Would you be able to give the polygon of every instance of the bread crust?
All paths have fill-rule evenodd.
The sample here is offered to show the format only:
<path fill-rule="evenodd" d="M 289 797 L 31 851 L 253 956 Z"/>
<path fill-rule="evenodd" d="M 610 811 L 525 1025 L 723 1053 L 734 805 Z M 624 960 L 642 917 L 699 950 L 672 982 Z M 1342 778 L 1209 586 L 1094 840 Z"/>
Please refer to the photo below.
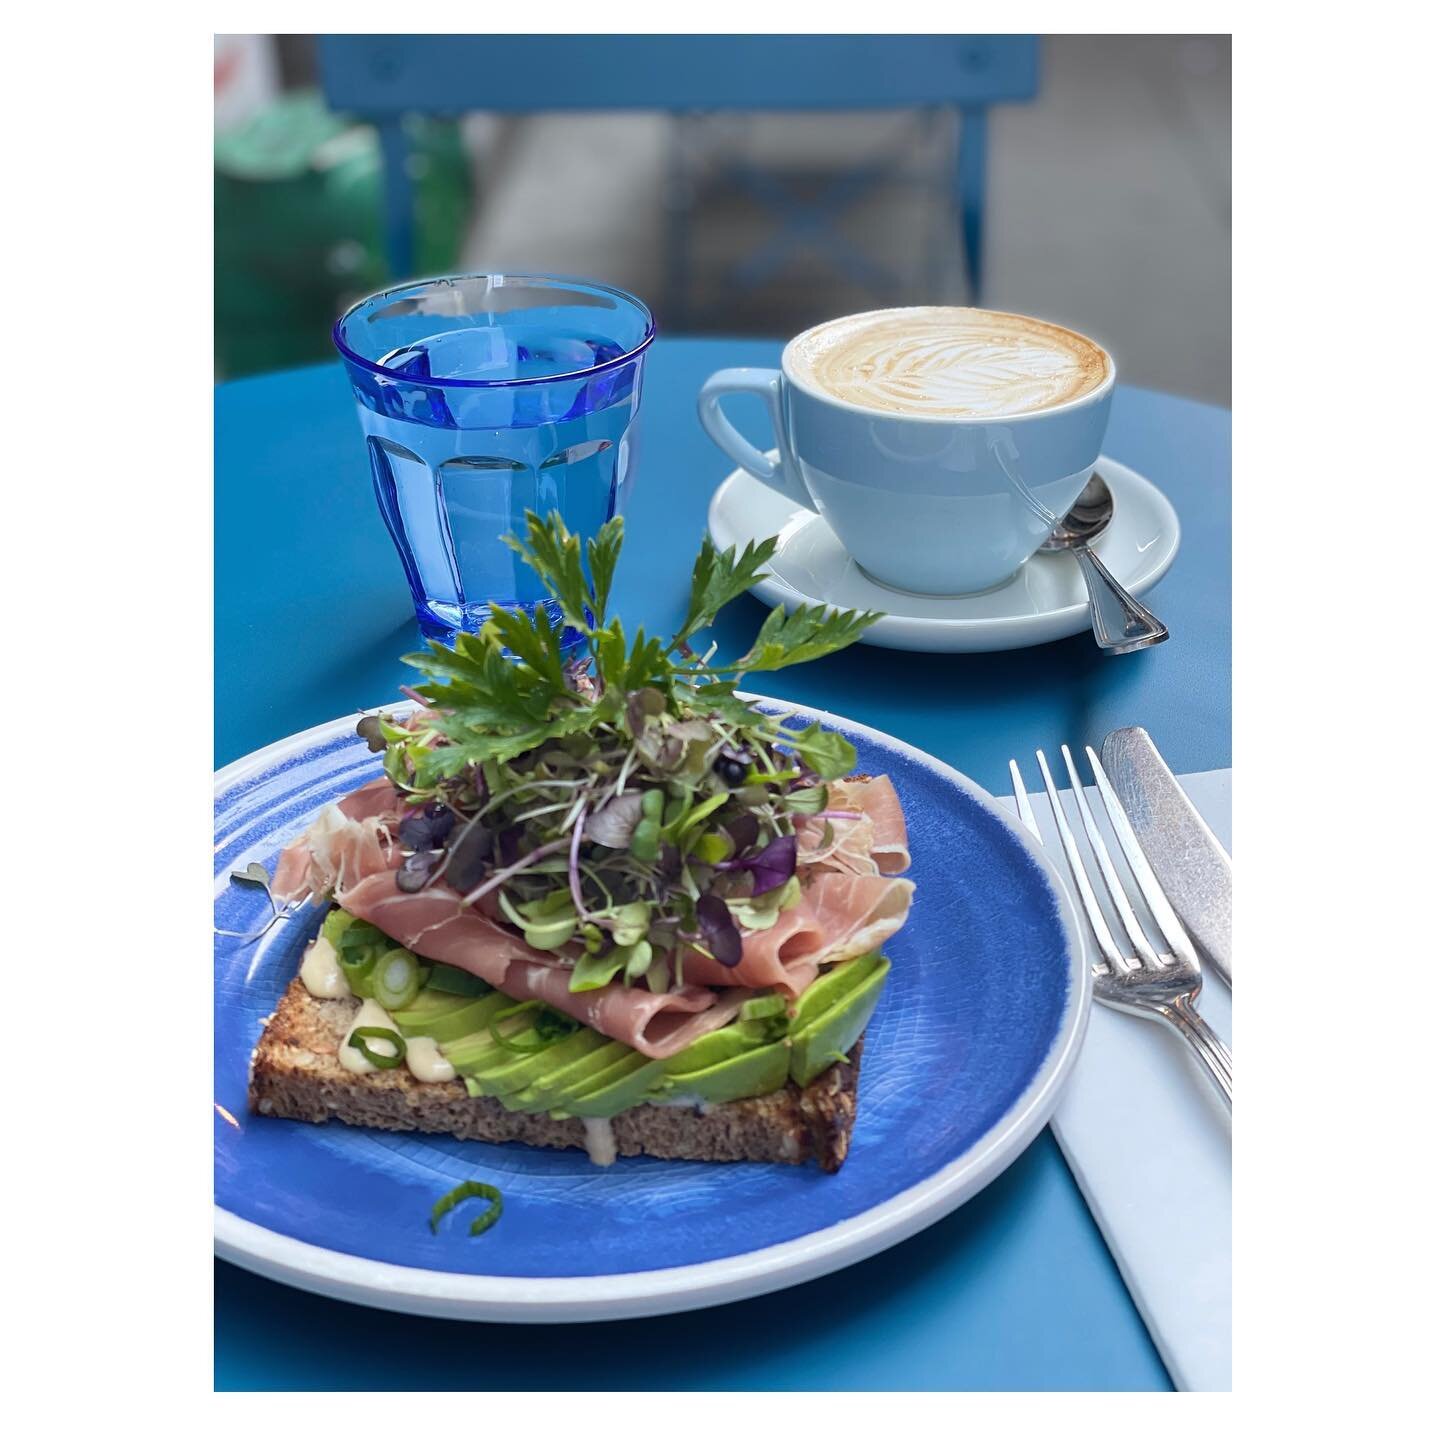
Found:
<path fill-rule="evenodd" d="M 248 1106 L 259 1115 L 317 1123 L 338 1122 L 396 1131 L 414 1131 L 501 1143 L 515 1142 L 548 1148 L 587 1148 L 583 1121 L 507 1111 L 495 1098 L 470 1096 L 462 1081 L 418 1082 L 404 1066 L 358 1076 L 342 1068 L 336 1055 L 360 1002 L 354 999 L 323 1000 L 311 996 L 297 977 L 290 984 L 262 1034 L 252 1060 Z M 616 1152 L 621 1155 L 720 1162 L 749 1161 L 802 1164 L 814 1159 L 826 1173 L 837 1171 L 847 1156 L 855 1118 L 863 1036 L 843 1064 L 837 1062 L 804 1088 L 792 1083 L 770 1095 L 705 1107 L 640 1105 L 615 1116 L 611 1123 Z"/>

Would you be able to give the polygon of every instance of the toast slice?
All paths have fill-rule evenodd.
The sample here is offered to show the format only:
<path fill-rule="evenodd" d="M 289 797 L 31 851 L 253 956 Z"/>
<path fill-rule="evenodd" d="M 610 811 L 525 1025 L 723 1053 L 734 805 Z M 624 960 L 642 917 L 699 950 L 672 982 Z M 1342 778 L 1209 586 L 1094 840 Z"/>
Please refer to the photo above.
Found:
<path fill-rule="evenodd" d="M 316 1123 L 337 1120 L 348 1125 L 449 1135 L 462 1139 L 523 1143 L 538 1147 L 592 1149 L 594 1134 L 581 1119 L 507 1111 L 497 1099 L 470 1096 L 461 1080 L 422 1084 L 403 1067 L 358 1076 L 341 1067 L 336 1055 L 360 1002 L 353 998 L 323 1000 L 312 997 L 297 978 L 292 981 L 264 1030 L 252 1060 L 248 1105 L 257 1114 Z M 609 1123 L 615 1154 L 719 1162 L 745 1161 L 802 1164 L 814 1159 L 826 1173 L 837 1171 L 847 1155 L 855 1117 L 863 1036 L 843 1064 L 837 1062 L 803 1089 L 792 1082 L 770 1095 L 705 1107 L 641 1105 L 616 1115 Z"/>

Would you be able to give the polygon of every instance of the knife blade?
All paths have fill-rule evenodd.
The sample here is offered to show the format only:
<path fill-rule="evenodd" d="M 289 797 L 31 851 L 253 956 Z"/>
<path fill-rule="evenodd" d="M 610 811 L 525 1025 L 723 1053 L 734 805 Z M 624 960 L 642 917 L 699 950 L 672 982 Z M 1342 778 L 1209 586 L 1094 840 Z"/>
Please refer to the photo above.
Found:
<path fill-rule="evenodd" d="M 1102 762 L 1144 852 L 1172 906 L 1192 938 L 1202 961 L 1207 962 L 1227 985 L 1231 985 L 1232 867 L 1230 858 L 1177 781 L 1143 727 L 1124 727 L 1107 734 L 1102 747 Z"/>

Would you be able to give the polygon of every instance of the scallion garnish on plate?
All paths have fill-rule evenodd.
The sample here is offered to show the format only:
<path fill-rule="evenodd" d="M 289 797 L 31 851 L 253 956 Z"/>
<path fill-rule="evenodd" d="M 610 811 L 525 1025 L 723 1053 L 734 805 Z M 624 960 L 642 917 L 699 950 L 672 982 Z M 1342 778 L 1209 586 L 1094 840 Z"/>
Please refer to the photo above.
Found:
<path fill-rule="evenodd" d="M 438 1233 L 439 1221 L 462 1201 L 471 1198 L 481 1198 L 490 1201 L 490 1207 L 470 1224 L 469 1233 L 472 1237 L 484 1233 L 498 1221 L 503 1211 L 503 1199 L 499 1188 L 484 1182 L 466 1180 L 436 1201 L 429 1222 L 433 1233 Z"/>

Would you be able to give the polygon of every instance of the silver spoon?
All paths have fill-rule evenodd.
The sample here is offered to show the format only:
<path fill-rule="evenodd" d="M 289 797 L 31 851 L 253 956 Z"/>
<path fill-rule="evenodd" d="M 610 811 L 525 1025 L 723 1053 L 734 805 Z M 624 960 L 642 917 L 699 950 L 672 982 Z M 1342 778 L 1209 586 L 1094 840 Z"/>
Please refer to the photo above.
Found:
<path fill-rule="evenodd" d="M 1114 501 L 1108 486 L 1098 473 L 1093 473 L 1079 497 L 1040 548 L 1040 553 L 1070 552 L 1075 556 L 1087 589 L 1093 633 L 1098 646 L 1108 654 L 1123 654 L 1163 642 L 1170 635 L 1166 627 L 1116 580 L 1089 546 L 1106 529 L 1114 513 Z"/>

